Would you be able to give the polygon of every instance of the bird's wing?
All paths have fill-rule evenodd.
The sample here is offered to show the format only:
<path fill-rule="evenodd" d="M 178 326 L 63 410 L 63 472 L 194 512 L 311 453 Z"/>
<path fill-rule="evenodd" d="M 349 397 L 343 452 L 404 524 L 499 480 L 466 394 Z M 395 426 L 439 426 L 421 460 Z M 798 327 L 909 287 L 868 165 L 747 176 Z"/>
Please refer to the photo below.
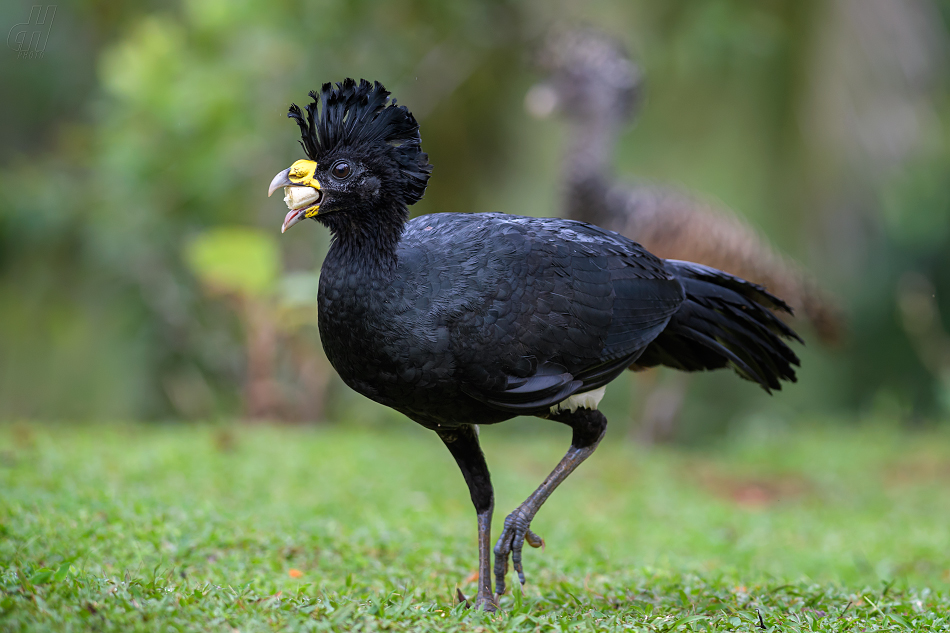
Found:
<path fill-rule="evenodd" d="M 495 214 L 478 214 L 475 218 L 457 223 L 453 228 L 457 266 L 468 273 L 451 276 L 468 280 L 465 288 L 455 288 L 441 318 L 449 324 L 456 369 L 461 378 L 462 390 L 473 398 L 508 411 L 525 412 L 546 408 L 574 394 L 603 386 L 630 365 L 663 328 L 684 298 L 682 286 L 666 269 L 663 261 L 655 258 L 630 240 L 590 225 L 566 220 L 525 218 Z"/>
<path fill-rule="evenodd" d="M 534 374 L 528 377 L 506 375 L 506 384 L 504 389 L 485 389 L 471 383 L 462 383 L 461 388 L 464 393 L 496 408 L 517 413 L 528 412 L 549 407 L 569 397 L 581 389 L 584 384 L 582 380 L 578 380 L 562 366 L 555 363 L 548 362 L 539 366 Z"/>

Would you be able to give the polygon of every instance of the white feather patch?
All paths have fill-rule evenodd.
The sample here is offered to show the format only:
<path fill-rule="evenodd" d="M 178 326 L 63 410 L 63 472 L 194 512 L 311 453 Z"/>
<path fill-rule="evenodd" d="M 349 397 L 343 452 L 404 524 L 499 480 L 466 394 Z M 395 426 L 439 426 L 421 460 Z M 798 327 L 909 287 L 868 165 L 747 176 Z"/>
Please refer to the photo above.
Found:
<path fill-rule="evenodd" d="M 573 413 L 579 408 L 585 408 L 595 410 L 598 408 L 599 403 L 605 394 L 606 385 L 597 389 L 583 393 L 575 394 L 564 400 L 550 407 L 551 413 L 557 413 L 561 411 L 569 411 Z"/>

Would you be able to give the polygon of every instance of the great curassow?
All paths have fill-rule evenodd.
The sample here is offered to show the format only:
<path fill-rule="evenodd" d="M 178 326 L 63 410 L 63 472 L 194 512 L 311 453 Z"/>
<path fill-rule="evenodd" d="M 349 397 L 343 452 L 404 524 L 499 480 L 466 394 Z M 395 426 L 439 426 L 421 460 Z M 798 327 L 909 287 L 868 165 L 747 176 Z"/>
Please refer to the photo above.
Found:
<path fill-rule="evenodd" d="M 497 594 L 504 594 L 509 555 L 522 583 L 522 544 L 541 546 L 542 540 L 529 529 L 532 519 L 553 490 L 596 449 L 608 422 L 596 408 L 605 386 L 630 366 L 666 365 L 689 371 L 728 367 L 767 390 L 779 389 L 781 380 L 794 380 L 798 359 L 782 339 L 798 337 L 770 311 L 787 309 L 782 301 L 752 283 L 695 263 L 661 260 L 621 235 L 578 221 L 511 216 L 497 213 L 425 215 L 408 221 L 408 207 L 423 197 L 431 169 L 422 147 L 417 121 L 404 106 L 397 106 L 381 84 L 348 80 L 312 93 L 306 112 L 292 104 L 289 114 L 299 125 L 306 156 L 273 178 L 268 195 L 283 187 L 288 208 L 282 232 L 309 217 L 326 226 L 334 237 L 320 274 L 318 301 L 319 332 L 328 358 L 347 386 L 438 433 L 461 469 L 477 513 L 479 553 L 478 607 L 494 610 L 490 538 L 494 494 L 475 426 L 502 422 L 518 415 L 531 415 L 565 424 L 574 431 L 568 452 L 536 491 L 507 518 L 494 550 Z"/>
<path fill-rule="evenodd" d="M 795 264 L 772 248 L 766 239 L 733 213 L 677 188 L 650 183 L 618 183 L 610 166 L 616 138 L 635 115 L 642 96 L 643 75 L 620 42 L 594 28 L 579 28 L 551 34 L 538 55 L 538 66 L 548 77 L 529 91 L 525 105 L 532 114 L 543 118 L 557 111 L 569 124 L 569 138 L 562 165 L 563 207 L 561 215 L 605 227 L 633 239 L 659 257 L 692 261 L 725 271 L 761 285 L 782 298 L 811 325 L 821 342 L 834 346 L 844 329 L 842 311 L 833 298 Z M 641 438 L 653 441 L 670 435 L 677 406 L 655 406 L 651 396 L 646 405 Z M 682 402 L 682 393 L 655 392 L 655 401 Z"/>

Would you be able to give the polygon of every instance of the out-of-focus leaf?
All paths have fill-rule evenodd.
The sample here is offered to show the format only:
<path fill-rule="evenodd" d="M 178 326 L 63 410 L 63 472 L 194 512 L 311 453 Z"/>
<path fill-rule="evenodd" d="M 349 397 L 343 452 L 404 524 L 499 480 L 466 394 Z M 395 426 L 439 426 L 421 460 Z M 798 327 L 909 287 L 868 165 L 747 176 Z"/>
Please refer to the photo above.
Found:
<path fill-rule="evenodd" d="M 53 578 L 54 572 L 52 569 L 45 568 L 41 568 L 30 577 L 30 582 L 35 585 L 40 585 L 48 583 Z"/>
<path fill-rule="evenodd" d="M 224 227 L 210 230 L 191 241 L 186 250 L 186 260 L 191 269 L 207 288 L 216 293 L 231 293 L 244 296 L 260 297 L 273 291 L 280 269 L 280 261 L 278 248 L 275 239 L 260 230 L 242 227 Z"/>

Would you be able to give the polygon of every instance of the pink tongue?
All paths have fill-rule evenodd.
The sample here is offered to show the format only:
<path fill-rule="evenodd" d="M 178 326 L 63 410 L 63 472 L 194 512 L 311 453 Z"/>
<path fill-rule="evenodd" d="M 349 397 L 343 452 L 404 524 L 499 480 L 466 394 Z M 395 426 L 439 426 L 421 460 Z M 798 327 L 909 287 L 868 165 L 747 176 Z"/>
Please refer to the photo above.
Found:
<path fill-rule="evenodd" d="M 299 210 L 291 210 L 286 214 L 284 222 L 281 228 L 281 232 L 282 234 L 291 226 L 297 222 L 301 219 L 300 214 L 303 212 Z"/>

